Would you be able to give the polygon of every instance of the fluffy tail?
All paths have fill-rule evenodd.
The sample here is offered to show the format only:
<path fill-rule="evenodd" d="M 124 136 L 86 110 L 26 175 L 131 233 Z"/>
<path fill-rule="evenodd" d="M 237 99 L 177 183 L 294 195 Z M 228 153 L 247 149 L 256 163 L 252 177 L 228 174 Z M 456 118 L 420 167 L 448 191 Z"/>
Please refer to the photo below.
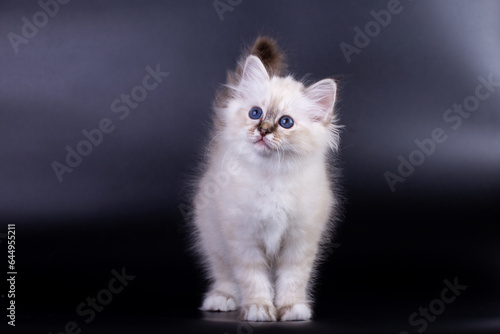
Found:
<path fill-rule="evenodd" d="M 285 56 L 281 49 L 278 46 L 275 40 L 269 37 L 265 36 L 259 36 L 254 43 L 250 50 L 250 54 L 254 55 L 260 58 L 267 70 L 270 75 L 282 75 L 286 67 Z"/>

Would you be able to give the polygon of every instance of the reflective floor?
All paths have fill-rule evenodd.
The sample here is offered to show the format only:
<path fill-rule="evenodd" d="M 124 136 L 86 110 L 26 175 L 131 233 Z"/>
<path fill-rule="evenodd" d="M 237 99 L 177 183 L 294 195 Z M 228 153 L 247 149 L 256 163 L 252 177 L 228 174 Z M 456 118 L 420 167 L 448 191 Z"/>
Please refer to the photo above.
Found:
<path fill-rule="evenodd" d="M 500 303 L 482 303 L 466 301 L 447 306 L 442 313 L 435 316 L 429 313 L 429 322 L 423 317 L 414 317 L 414 327 L 407 321 L 413 311 L 418 311 L 418 307 L 411 311 L 411 302 L 404 305 L 381 305 L 377 307 L 360 305 L 355 308 L 344 308 L 338 307 L 330 309 L 322 308 L 318 309 L 316 319 L 302 322 L 251 323 L 238 321 L 236 312 L 204 312 L 192 310 L 192 312 L 166 312 L 162 315 L 125 315 L 100 313 L 88 324 L 77 319 L 75 315 L 20 316 L 17 320 L 17 325 L 13 333 L 80 333 L 110 333 L 218 333 L 222 334 L 281 333 L 393 333 L 397 334 L 420 333 L 500 333 Z"/>

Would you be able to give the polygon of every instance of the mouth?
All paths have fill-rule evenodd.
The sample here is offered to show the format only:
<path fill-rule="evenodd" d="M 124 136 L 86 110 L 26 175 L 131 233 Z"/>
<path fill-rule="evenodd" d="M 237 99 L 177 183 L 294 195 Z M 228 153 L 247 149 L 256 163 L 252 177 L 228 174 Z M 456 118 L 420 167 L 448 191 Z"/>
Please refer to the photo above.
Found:
<path fill-rule="evenodd" d="M 266 141 L 264 137 L 260 138 L 253 143 L 259 150 L 263 150 L 265 151 L 270 150 L 270 147 Z"/>

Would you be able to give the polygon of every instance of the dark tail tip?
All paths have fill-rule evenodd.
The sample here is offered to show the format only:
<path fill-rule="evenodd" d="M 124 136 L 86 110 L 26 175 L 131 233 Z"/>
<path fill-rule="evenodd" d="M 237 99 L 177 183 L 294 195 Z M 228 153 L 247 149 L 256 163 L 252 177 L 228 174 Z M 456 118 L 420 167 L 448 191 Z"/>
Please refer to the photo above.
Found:
<path fill-rule="evenodd" d="M 285 60 L 285 56 L 281 49 L 278 46 L 275 40 L 269 37 L 265 36 L 259 36 L 256 40 L 252 48 L 250 53 L 260 58 L 267 70 L 270 74 L 279 75 L 283 72 L 286 66 Z"/>

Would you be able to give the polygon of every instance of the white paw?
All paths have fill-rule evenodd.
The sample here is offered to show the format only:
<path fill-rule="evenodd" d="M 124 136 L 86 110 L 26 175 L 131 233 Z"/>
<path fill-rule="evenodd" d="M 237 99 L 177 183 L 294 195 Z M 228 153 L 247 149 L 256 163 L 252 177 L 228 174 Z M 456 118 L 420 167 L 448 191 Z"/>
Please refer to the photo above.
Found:
<path fill-rule="evenodd" d="M 308 305 L 304 304 L 293 304 L 295 305 L 284 306 L 279 309 L 279 317 L 281 321 L 298 321 L 309 320 L 312 315 L 311 309 Z"/>
<path fill-rule="evenodd" d="M 203 304 L 200 309 L 204 311 L 233 311 L 237 309 L 237 305 L 234 297 L 226 294 L 214 292 L 206 296 L 204 300 Z"/>
<path fill-rule="evenodd" d="M 277 312 L 275 308 L 272 304 L 247 304 L 242 307 L 240 318 L 247 321 L 276 321 L 277 317 Z"/>

